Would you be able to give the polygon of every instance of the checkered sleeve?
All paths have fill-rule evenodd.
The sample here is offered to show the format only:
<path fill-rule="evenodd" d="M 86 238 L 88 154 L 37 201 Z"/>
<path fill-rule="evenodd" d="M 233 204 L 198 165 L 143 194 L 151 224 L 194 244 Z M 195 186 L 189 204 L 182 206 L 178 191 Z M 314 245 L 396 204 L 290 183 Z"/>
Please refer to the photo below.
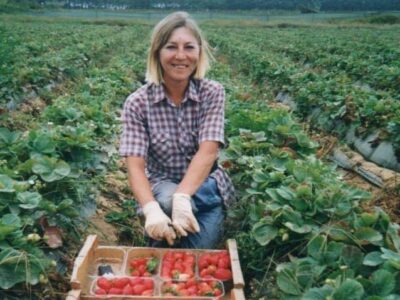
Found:
<path fill-rule="evenodd" d="M 119 151 L 120 155 L 125 157 L 130 156 L 137 156 L 146 158 L 149 145 L 149 140 L 148 135 L 145 128 L 145 124 L 143 108 L 144 108 L 145 101 L 136 95 L 132 94 L 125 102 L 122 114 L 123 130 L 120 141 L 120 146 Z"/>
<path fill-rule="evenodd" d="M 224 112 L 225 94 L 223 86 L 221 84 L 214 82 L 214 86 L 212 88 L 206 101 L 205 110 L 200 124 L 199 135 L 199 143 L 206 141 L 215 141 L 220 142 L 223 146 L 224 142 Z"/>

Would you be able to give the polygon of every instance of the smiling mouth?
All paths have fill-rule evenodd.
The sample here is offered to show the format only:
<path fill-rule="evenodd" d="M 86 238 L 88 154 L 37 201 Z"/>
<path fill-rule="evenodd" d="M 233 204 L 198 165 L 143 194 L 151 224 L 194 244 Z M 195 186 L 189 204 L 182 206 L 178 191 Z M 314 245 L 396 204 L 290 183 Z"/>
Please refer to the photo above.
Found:
<path fill-rule="evenodd" d="M 188 67 L 188 65 L 182 64 L 172 64 L 173 67 L 179 69 L 183 69 Z"/>

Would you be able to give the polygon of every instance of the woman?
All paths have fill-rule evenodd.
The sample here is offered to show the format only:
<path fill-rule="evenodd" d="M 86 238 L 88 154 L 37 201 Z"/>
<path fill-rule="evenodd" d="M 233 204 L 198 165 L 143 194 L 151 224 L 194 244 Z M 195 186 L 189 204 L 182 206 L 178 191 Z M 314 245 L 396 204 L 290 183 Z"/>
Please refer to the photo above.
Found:
<path fill-rule="evenodd" d="M 176 12 L 166 17 L 155 26 L 152 35 L 147 64 L 146 84 L 128 97 L 125 103 L 123 113 L 123 131 L 121 139 L 120 154 L 126 158 L 130 186 L 145 215 L 145 229 L 150 238 L 150 245 L 157 247 L 171 246 L 185 248 L 214 248 L 221 236 L 224 215 L 222 206 L 232 199 L 233 187 L 225 172 L 216 164 L 219 148 L 224 144 L 224 89 L 219 83 L 204 78 L 211 56 L 208 45 L 194 20 L 186 12 Z"/>

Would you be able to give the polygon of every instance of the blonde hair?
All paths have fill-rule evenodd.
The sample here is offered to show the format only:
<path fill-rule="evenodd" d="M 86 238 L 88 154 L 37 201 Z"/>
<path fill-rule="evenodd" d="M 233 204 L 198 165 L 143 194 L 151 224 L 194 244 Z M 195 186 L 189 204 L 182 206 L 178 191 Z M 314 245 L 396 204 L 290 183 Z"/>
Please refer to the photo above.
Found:
<path fill-rule="evenodd" d="M 196 22 L 192 19 L 188 13 L 184 12 L 176 12 L 169 15 L 163 19 L 154 27 L 151 38 L 151 43 L 148 52 L 146 76 L 146 81 L 159 85 L 163 80 L 163 73 L 159 55 L 162 48 L 168 41 L 173 31 L 178 28 L 184 27 L 190 30 L 198 42 L 200 49 L 199 59 L 197 67 L 192 76 L 194 79 L 203 79 L 210 65 L 210 60 L 214 59 L 209 46 Z"/>

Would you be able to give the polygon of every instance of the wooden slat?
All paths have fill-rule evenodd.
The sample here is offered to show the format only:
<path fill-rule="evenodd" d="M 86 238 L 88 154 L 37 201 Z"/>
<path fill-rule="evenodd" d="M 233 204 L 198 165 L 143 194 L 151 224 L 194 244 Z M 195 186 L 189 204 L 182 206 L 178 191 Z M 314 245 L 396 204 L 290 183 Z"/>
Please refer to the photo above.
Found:
<path fill-rule="evenodd" d="M 75 261 L 70 283 L 73 289 L 83 289 L 84 287 L 88 272 L 89 265 L 95 249 L 98 243 L 97 235 L 89 235 L 86 240 L 84 244 Z"/>
<path fill-rule="evenodd" d="M 233 286 L 236 288 L 243 288 L 245 284 L 241 268 L 240 263 L 238 260 L 233 260 L 235 261 L 231 261 L 232 274 L 233 280 Z"/>
<path fill-rule="evenodd" d="M 232 239 L 228 239 L 226 243 L 227 243 L 227 247 L 230 255 L 231 264 L 233 281 L 233 286 L 236 288 L 243 288 L 245 284 L 240 264 L 239 256 L 237 246 L 236 240 Z"/>
<path fill-rule="evenodd" d="M 79 300 L 81 299 L 80 294 L 81 296 L 81 290 L 73 289 L 72 291 L 71 289 L 67 295 L 66 300 Z"/>
<path fill-rule="evenodd" d="M 232 239 L 228 239 L 226 242 L 227 248 L 229 252 L 231 260 L 239 260 L 239 258 L 237 246 L 236 240 Z"/>
<path fill-rule="evenodd" d="M 244 289 L 235 288 L 231 290 L 231 300 L 245 300 L 245 296 L 243 290 Z"/>
<path fill-rule="evenodd" d="M 95 249 L 98 245 L 98 239 L 97 235 L 90 235 L 86 238 L 85 242 L 78 255 L 78 257 L 86 257 L 91 250 Z"/>

